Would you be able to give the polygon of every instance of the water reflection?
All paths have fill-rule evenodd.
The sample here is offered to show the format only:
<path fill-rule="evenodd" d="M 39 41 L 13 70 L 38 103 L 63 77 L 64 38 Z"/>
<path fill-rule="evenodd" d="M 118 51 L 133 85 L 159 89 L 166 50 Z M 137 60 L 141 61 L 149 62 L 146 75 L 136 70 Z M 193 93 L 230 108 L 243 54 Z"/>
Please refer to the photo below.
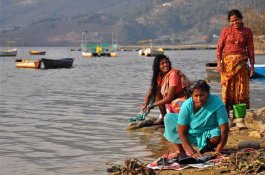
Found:
<path fill-rule="evenodd" d="M 0 98 L 0 129 L 1 133 L 0 138 L 1 173 L 21 175 L 28 174 L 73 174 L 106 174 L 106 161 L 121 162 L 130 157 L 134 157 L 148 161 L 174 149 L 163 137 L 163 129 L 152 130 L 147 128 L 143 131 L 127 131 L 127 119 L 131 116 L 137 114 L 151 79 L 153 58 L 139 57 L 137 52 L 121 52 L 119 57 L 115 58 L 100 57 L 88 59 L 82 58 L 80 52 L 71 52 L 66 48 L 49 48 L 47 58 L 75 57 L 74 67 L 70 69 L 40 70 L 16 69 L 14 61 L 17 58 L 0 58 L 0 83 L 1 87 Z M 206 78 L 204 66 L 206 62 L 212 61 L 215 56 L 215 50 L 199 51 L 170 51 L 166 52 L 171 59 L 173 66 L 179 68 L 193 80 Z M 251 98 L 254 109 L 264 105 L 264 83 L 251 81 Z M 210 82 L 214 93 L 220 94 L 220 87 L 218 83 Z M 152 111 L 152 116 L 158 116 L 158 109 Z M 264 57 L 259 57 L 256 62 L 265 61 Z M 24 53 L 28 53 L 29 48 L 25 48 Z M 18 57 L 26 57 L 30 55 L 19 55 Z M 35 50 L 43 50 L 41 47 Z"/>

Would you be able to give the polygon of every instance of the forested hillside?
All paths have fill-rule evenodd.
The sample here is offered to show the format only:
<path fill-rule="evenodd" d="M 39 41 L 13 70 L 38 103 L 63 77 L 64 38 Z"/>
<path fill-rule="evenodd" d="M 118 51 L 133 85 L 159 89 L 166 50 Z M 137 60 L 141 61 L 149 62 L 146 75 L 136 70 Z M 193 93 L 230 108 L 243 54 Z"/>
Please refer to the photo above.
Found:
<path fill-rule="evenodd" d="M 96 1 L 88 0 L 75 0 L 77 1 L 65 0 L 58 1 L 50 0 L 1 0 L 0 9 L 0 41 L 10 40 L 18 38 L 23 38 L 23 44 L 27 46 L 39 46 L 43 45 L 58 46 L 66 46 L 79 45 L 81 41 L 81 33 L 85 31 L 92 32 L 104 32 L 117 33 L 118 44 L 136 44 L 143 43 L 147 44 L 151 41 L 155 44 L 186 44 L 209 43 L 215 43 L 222 27 L 227 25 L 227 12 L 233 8 L 237 8 L 243 12 L 244 20 L 245 25 L 251 27 L 256 36 L 265 35 L 264 22 L 265 24 L 265 5 L 264 0 L 160 0 L 100 0 Z"/>

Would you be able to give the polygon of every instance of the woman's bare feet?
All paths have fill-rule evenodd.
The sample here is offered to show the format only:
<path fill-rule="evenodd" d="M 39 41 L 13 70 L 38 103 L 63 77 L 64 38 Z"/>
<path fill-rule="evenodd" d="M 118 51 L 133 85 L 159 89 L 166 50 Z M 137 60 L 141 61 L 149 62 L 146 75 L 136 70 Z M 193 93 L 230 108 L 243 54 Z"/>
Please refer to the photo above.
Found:
<path fill-rule="evenodd" d="M 154 121 L 154 125 L 164 125 L 164 117 L 162 115 L 161 113 L 156 121 Z"/>

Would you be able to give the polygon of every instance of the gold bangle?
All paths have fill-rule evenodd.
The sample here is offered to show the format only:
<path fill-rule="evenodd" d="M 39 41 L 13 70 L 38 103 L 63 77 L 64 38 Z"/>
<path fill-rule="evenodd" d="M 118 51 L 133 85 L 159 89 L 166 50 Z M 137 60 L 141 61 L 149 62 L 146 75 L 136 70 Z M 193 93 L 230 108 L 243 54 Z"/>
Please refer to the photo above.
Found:
<path fill-rule="evenodd" d="M 196 152 L 197 154 L 197 151 L 193 151 L 195 152 L 192 152 L 191 156 L 193 156 Z"/>

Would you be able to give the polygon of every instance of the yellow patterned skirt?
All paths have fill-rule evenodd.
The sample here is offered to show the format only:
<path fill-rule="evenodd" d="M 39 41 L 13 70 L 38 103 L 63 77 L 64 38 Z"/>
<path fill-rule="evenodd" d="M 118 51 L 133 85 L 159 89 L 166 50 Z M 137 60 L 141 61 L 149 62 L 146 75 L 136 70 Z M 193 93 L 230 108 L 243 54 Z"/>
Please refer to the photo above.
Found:
<path fill-rule="evenodd" d="M 225 103 L 226 107 L 227 110 L 231 110 L 233 105 L 236 104 L 242 103 L 246 103 L 248 110 L 250 106 L 249 97 L 249 77 L 247 61 L 248 59 L 245 55 L 237 54 L 235 55 L 229 55 L 224 57 L 222 61 L 223 65 L 223 69 L 221 73 L 222 98 L 223 102 Z"/>

